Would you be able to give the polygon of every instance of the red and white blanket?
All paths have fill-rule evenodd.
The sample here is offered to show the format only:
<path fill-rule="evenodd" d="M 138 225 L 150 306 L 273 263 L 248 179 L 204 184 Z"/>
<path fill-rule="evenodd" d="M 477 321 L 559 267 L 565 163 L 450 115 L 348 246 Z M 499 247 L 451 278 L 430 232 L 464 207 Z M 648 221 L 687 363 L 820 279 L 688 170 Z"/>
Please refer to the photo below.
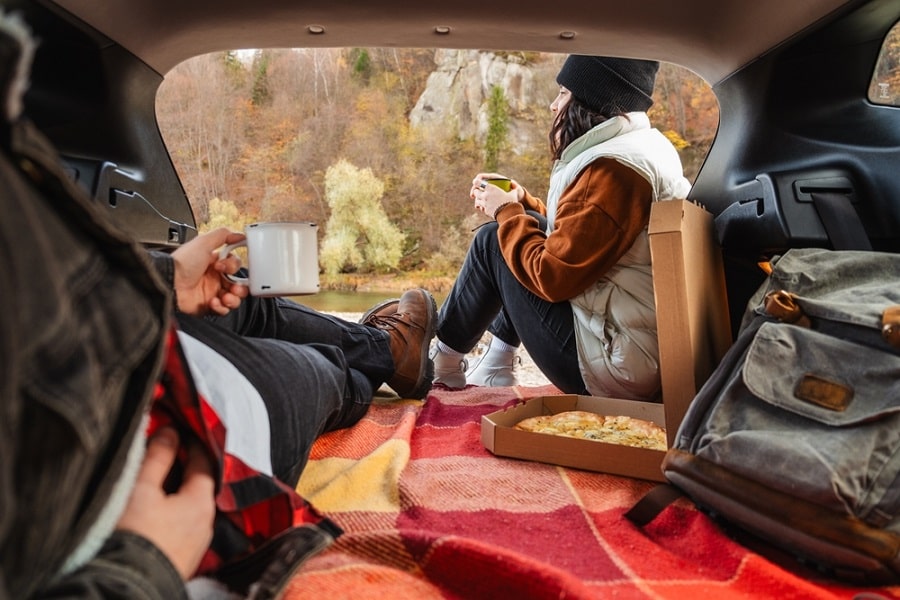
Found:
<path fill-rule="evenodd" d="M 480 442 L 480 416 L 516 401 L 559 392 L 549 385 L 541 388 L 469 388 L 457 392 L 435 388 L 425 402 L 378 400 L 354 428 L 328 434 L 317 442 L 297 490 L 346 531 L 331 548 L 311 559 L 293 578 L 285 598 L 422 600 L 432 598 L 490 599 L 599 598 L 652 599 L 754 598 L 845 599 L 900 598 L 900 587 L 865 589 L 816 580 L 812 574 L 789 570 L 733 541 L 722 529 L 686 501 L 677 501 L 642 531 L 622 516 L 654 483 L 494 456 Z"/>

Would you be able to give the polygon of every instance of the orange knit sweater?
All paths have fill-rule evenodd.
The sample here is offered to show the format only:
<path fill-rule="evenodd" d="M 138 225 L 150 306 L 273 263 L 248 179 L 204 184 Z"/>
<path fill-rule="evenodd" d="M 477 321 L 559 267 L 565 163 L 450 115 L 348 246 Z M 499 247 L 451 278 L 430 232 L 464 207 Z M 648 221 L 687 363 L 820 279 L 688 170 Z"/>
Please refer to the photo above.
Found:
<path fill-rule="evenodd" d="M 497 214 L 499 243 L 506 262 L 520 283 L 538 296 L 550 302 L 560 302 L 578 295 L 600 279 L 630 249 L 639 233 L 648 226 L 652 194 L 651 184 L 635 170 L 611 158 L 600 158 L 589 164 L 560 196 L 553 235 L 547 237 L 535 219 L 524 212 L 528 209 L 547 214 L 543 201 L 526 192 L 522 202 L 505 205 Z"/>

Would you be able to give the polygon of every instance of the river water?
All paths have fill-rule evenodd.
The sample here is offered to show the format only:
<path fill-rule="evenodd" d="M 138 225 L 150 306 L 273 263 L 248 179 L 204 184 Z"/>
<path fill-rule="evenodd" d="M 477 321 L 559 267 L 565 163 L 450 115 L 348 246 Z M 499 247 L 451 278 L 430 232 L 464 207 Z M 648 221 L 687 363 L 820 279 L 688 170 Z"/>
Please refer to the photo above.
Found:
<path fill-rule="evenodd" d="M 324 291 L 317 294 L 293 297 L 292 299 L 320 312 L 331 313 L 363 313 L 373 306 L 385 300 L 398 297 L 399 293 L 395 291 L 378 292 L 374 291 L 358 292 Z M 438 307 L 444 299 L 445 295 L 441 294 L 434 294 Z"/>

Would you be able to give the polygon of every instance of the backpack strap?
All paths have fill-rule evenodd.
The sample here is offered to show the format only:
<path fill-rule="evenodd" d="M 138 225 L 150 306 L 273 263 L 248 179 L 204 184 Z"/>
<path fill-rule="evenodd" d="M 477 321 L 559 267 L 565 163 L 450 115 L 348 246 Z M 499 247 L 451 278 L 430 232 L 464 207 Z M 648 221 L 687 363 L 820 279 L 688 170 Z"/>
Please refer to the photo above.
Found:
<path fill-rule="evenodd" d="M 630 509 L 624 515 L 627 519 L 637 526 L 642 527 L 648 524 L 652 521 L 667 507 L 677 500 L 685 495 L 680 489 L 670 484 L 663 483 L 656 486 L 649 491 Z"/>

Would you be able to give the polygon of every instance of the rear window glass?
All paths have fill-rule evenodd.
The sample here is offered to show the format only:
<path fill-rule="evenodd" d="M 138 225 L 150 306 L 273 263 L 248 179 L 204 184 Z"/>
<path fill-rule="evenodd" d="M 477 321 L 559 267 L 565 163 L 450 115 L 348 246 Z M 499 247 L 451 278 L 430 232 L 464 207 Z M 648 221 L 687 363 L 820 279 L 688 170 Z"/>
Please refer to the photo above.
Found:
<path fill-rule="evenodd" d="M 333 210 L 329 195 L 336 177 L 361 184 L 367 193 L 379 192 L 377 200 L 390 222 L 405 234 L 404 264 L 418 265 L 459 254 L 466 249 L 474 212 L 468 194 L 473 174 L 494 170 L 516 179 L 537 196 L 545 198 L 552 164 L 549 152 L 550 104 L 559 89 L 554 79 L 566 55 L 529 52 L 376 48 L 246 50 L 203 55 L 182 63 L 168 73 L 157 96 L 157 114 L 161 132 L 184 187 L 201 231 L 224 225 L 239 230 L 254 221 L 305 220 L 318 222 L 326 229 Z M 693 181 L 714 138 L 718 124 L 718 106 L 710 87 L 699 77 L 682 67 L 662 64 L 656 82 L 650 122 L 673 142 L 682 158 L 686 177 Z"/>

